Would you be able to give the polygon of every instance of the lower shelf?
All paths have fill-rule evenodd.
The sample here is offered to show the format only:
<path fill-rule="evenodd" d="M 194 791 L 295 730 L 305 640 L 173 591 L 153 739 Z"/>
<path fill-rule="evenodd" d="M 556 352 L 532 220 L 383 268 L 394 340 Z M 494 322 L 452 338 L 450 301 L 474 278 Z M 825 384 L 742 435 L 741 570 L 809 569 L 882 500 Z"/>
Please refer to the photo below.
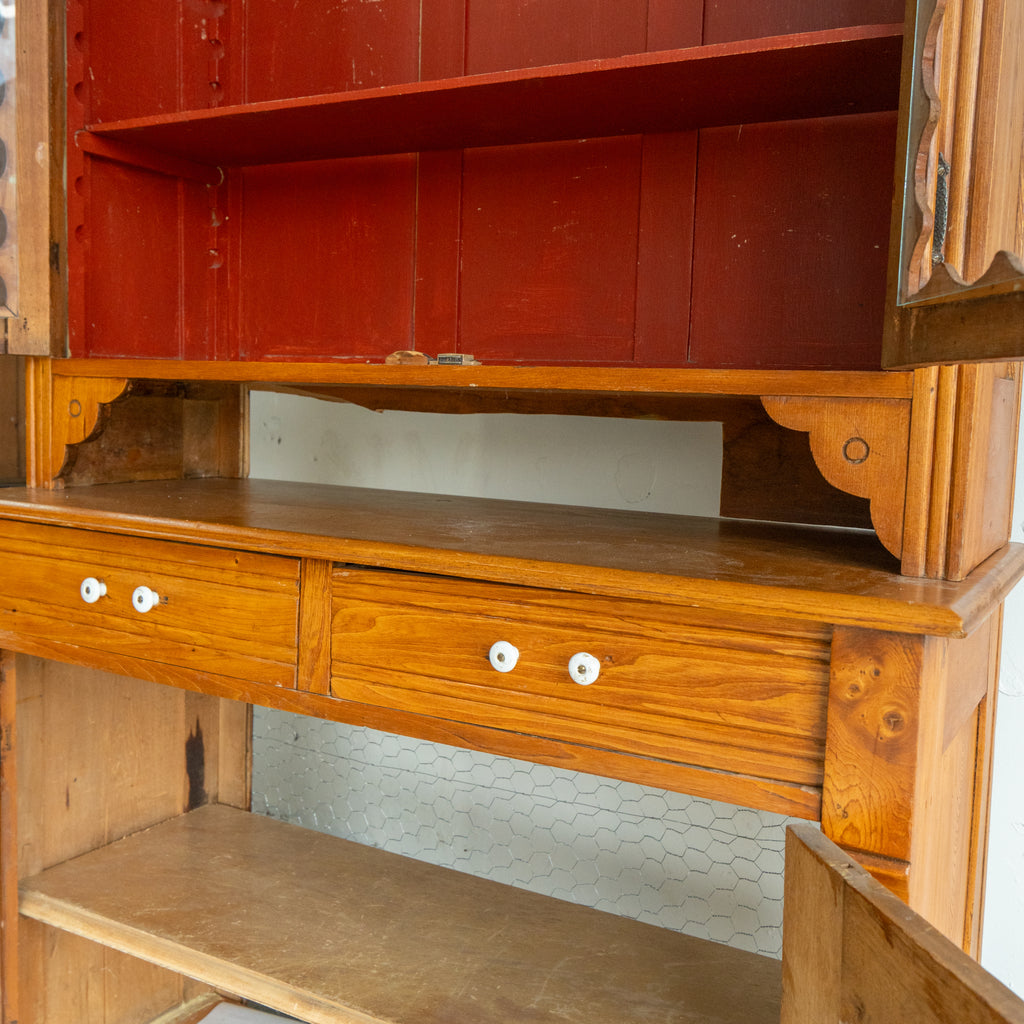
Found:
<path fill-rule="evenodd" d="M 781 970 L 777 961 L 387 853 L 220 805 L 211 805 L 60 865 L 21 883 L 20 908 L 24 915 L 126 952 L 311 1022 L 406 1022 L 448 1024 L 452 1021 L 610 1022 L 749 1024 L 778 1020 Z"/>

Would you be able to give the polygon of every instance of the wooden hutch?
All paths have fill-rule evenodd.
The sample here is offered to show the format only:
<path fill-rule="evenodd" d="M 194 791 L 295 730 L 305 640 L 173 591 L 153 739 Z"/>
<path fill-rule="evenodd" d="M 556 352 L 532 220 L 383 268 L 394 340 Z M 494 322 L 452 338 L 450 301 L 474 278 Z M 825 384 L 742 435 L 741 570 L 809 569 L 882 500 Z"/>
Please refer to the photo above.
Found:
<path fill-rule="evenodd" d="M 556 1020 L 567 991 L 600 1021 L 681 999 L 678 936 L 406 862 L 249 815 L 249 706 L 257 703 L 807 817 L 963 948 L 978 950 L 1001 603 L 1024 571 L 1024 550 L 1007 544 L 1019 404 L 1024 315 L 1022 156 L 1024 4 L 1011 0 L 873 0 L 615 0 L 303 0 L 50 1 L 17 7 L 19 310 L 7 322 L 4 374 L 25 373 L 25 466 L 14 460 L 0 498 L 2 1024 L 183 1022 L 221 991 L 314 1021 Z M 259 481 L 247 477 L 247 394 L 259 387 L 391 409 L 667 417 L 723 423 L 722 517 L 709 519 Z M 576 965 L 552 971 L 556 1006 L 535 981 L 569 943 L 581 943 Z M 518 923 L 507 941 L 492 934 L 497 918 Z"/>

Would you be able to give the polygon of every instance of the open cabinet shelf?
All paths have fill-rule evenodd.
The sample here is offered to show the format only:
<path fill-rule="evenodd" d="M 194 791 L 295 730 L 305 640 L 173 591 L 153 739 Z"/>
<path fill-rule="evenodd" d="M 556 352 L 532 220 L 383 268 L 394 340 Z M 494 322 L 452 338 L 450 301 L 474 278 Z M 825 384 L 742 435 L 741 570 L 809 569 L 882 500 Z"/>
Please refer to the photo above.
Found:
<path fill-rule="evenodd" d="M 267 101 L 90 124 L 74 138 L 85 151 L 216 184 L 221 176 L 213 168 L 586 138 L 892 110 L 897 104 L 902 24 L 861 26 L 425 82 L 416 82 L 324 95 Z M 191 169 L 175 160 L 202 165 Z"/>
<path fill-rule="evenodd" d="M 455 1018 L 549 1022 L 673 1021 L 686 1011 L 711 1024 L 752 1024 L 777 1020 L 781 970 L 777 961 L 309 831 L 224 806 L 210 805 L 58 866 L 21 884 L 21 910 L 27 916 L 189 975 L 226 992 L 243 996 L 316 1024 L 345 1021 L 447 1024 Z"/>

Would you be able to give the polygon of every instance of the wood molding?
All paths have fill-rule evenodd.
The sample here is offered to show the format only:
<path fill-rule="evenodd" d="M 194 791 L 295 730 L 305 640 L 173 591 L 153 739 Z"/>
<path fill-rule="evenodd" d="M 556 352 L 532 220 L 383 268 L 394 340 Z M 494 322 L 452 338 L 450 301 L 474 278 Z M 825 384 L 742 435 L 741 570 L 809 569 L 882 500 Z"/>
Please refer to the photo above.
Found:
<path fill-rule="evenodd" d="M 870 500 L 871 519 L 880 541 L 895 557 L 901 557 L 903 545 L 903 527 L 911 417 L 911 403 L 896 399 L 873 399 L 761 396 L 767 412 L 778 425 L 808 433 L 814 460 L 827 481 L 843 491 Z"/>
<path fill-rule="evenodd" d="M 1009 539 L 1021 384 L 1019 364 L 994 363 L 922 368 L 916 372 L 909 454 L 902 571 L 906 575 L 960 580 Z"/>

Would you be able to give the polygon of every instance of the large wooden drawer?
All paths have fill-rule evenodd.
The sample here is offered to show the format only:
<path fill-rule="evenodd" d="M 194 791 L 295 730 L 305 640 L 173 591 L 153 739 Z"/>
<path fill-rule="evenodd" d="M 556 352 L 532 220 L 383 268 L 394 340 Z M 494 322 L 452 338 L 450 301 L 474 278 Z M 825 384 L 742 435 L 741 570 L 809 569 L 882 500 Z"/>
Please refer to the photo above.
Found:
<path fill-rule="evenodd" d="M 59 527 L 5 521 L 0 537 L 0 644 L 63 658 L 71 648 L 76 658 L 130 674 L 140 662 L 279 686 L 295 686 L 300 562 L 296 559 Z M 154 607 L 141 612 L 132 599 L 140 586 L 157 595 Z M 83 590 L 83 581 L 95 581 Z"/>
<path fill-rule="evenodd" d="M 590 770 L 601 773 L 601 750 L 812 787 L 821 785 L 829 669 L 829 630 L 768 619 L 753 631 L 750 623 L 718 623 L 693 610 L 645 602 L 448 578 L 339 566 L 333 572 L 332 694 L 338 698 L 519 734 L 542 736 L 594 752 Z M 574 681 L 568 665 L 577 653 L 590 653 L 600 666 L 596 680 L 584 686 Z M 492 645 L 503 640 L 519 650 L 513 670 L 498 672 L 488 659 Z"/>

